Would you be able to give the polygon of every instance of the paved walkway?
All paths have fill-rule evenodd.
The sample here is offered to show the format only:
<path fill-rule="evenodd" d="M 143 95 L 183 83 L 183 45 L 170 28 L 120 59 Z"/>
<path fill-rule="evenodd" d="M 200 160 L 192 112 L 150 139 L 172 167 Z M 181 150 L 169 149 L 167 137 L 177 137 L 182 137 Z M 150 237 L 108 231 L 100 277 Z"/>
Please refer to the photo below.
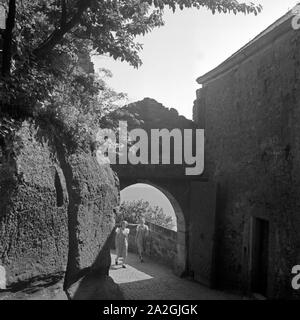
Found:
<path fill-rule="evenodd" d="M 243 297 L 219 291 L 209 289 L 193 281 L 186 279 L 182 279 L 175 276 L 169 268 L 165 266 L 146 259 L 145 263 L 140 263 L 136 254 L 129 253 L 127 268 L 123 269 L 121 265 L 116 266 L 112 265 L 110 269 L 110 275 L 116 283 L 120 285 L 126 300 L 230 300 L 243 299 Z M 62 289 L 63 284 L 63 280 L 59 281 L 50 278 L 42 281 L 36 281 L 29 286 L 21 290 L 0 292 L 0 300 L 68 300 Z M 114 264 L 116 254 L 112 253 L 112 261 Z"/>
<path fill-rule="evenodd" d="M 112 265 L 110 271 L 110 275 L 116 283 L 120 285 L 120 287 L 124 294 L 126 300 L 209 300 L 239 300 L 244 298 L 242 297 L 219 291 L 209 289 L 195 282 L 189 280 L 176 277 L 169 268 L 146 259 L 145 263 L 140 263 L 137 256 L 129 252 L 127 268 L 125 269 L 118 265 L 119 266 Z M 112 264 L 115 260 L 115 254 L 112 252 Z"/>

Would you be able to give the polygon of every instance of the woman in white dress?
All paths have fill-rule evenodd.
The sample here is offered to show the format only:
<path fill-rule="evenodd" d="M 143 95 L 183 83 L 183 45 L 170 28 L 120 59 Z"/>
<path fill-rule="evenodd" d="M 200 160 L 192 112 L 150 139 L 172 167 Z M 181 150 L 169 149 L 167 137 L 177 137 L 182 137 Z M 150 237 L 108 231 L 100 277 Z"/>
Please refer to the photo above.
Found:
<path fill-rule="evenodd" d="M 118 266 L 119 258 L 123 258 L 122 265 L 123 268 L 126 268 L 126 262 L 128 251 L 128 238 L 130 230 L 127 228 L 128 224 L 127 221 L 122 221 L 121 226 L 121 227 L 116 229 L 116 236 L 115 240 L 116 248 L 116 253 L 117 257 L 115 262 Z"/>

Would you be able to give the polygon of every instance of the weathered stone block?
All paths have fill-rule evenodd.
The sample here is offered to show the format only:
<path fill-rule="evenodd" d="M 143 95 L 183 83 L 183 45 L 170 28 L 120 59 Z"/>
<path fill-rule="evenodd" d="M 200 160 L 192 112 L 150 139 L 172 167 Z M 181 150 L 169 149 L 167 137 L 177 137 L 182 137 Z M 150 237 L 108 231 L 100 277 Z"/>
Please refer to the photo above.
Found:
<path fill-rule="evenodd" d="M 0 263 L 6 270 L 7 285 L 16 284 L 21 281 L 30 282 L 33 278 L 37 281 L 48 275 L 67 270 L 64 288 L 75 282 L 90 270 L 100 275 L 107 275 L 110 264 L 110 237 L 114 224 L 114 215 L 112 209 L 117 205 L 119 193 L 117 179 L 109 166 L 100 166 L 92 155 L 77 151 L 67 158 L 65 150 L 62 146 L 61 141 L 57 141 L 49 132 L 42 129 L 35 123 L 23 122 L 1 147 L 0 178 Z M 1 286 L 5 287 L 4 269 L 1 269 Z M 110 282 L 106 282 L 106 289 L 108 290 Z"/>
<path fill-rule="evenodd" d="M 65 287 L 69 287 L 85 269 L 91 267 L 96 270 L 101 274 L 108 274 L 110 263 L 111 234 L 115 223 L 115 218 L 113 209 L 118 203 L 118 196 L 119 194 L 116 177 L 108 165 L 99 165 L 95 157 L 89 154 L 76 154 L 69 157 L 68 162 L 69 169 L 65 170 L 70 202 L 69 205 L 69 247 L 68 264 Z"/>
<path fill-rule="evenodd" d="M 61 178 L 61 173 L 56 159 L 46 139 L 42 138 L 41 132 L 32 124 L 24 121 L 10 141 L 1 146 L 2 150 L 2 158 L 0 164 L 0 262 L 5 268 L 7 273 L 7 284 L 25 280 L 37 276 L 54 273 L 65 269 L 67 262 L 68 243 L 67 206 L 67 197 L 65 183 Z"/>

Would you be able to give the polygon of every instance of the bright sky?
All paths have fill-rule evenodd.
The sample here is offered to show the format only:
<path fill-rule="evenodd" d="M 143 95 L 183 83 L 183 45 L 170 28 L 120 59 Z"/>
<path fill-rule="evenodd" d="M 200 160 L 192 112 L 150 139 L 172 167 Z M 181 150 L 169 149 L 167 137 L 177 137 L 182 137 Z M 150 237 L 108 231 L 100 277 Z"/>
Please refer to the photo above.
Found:
<path fill-rule="evenodd" d="M 152 207 L 158 206 L 163 209 L 164 213 L 168 215 L 173 217 L 174 226 L 173 230 L 177 231 L 177 220 L 176 215 L 172 206 L 172 205 L 166 196 L 158 189 L 146 184 L 136 184 L 126 188 L 121 191 L 121 204 L 123 201 L 128 202 L 140 200 L 148 201 Z"/>
<path fill-rule="evenodd" d="M 299 2 L 299 0 L 252 0 L 252 2 L 262 4 L 264 8 L 263 12 L 257 16 L 240 14 L 236 16 L 232 14 L 219 14 L 213 15 L 205 9 L 200 10 L 188 9 L 174 13 L 166 10 L 164 19 L 166 23 L 164 27 L 156 29 L 144 37 L 139 38 L 140 42 L 144 44 L 144 48 L 141 54 L 143 65 L 137 70 L 123 62 L 117 62 L 110 58 L 101 56 L 94 59 L 96 69 L 101 68 L 109 68 L 115 76 L 108 81 L 111 87 L 118 91 L 128 94 L 130 102 L 140 100 L 146 97 L 151 97 L 168 107 L 177 109 L 179 113 L 191 119 L 193 102 L 195 98 L 195 90 L 200 87 L 196 82 L 196 78 L 211 70 L 243 46 Z"/>

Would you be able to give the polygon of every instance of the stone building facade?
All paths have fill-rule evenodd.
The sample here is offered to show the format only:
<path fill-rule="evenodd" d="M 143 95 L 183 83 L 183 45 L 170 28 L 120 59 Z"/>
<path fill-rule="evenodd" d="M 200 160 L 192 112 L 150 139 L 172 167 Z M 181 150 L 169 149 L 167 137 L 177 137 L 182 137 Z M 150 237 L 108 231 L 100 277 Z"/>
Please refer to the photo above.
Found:
<path fill-rule="evenodd" d="M 292 289 L 291 283 L 293 266 L 300 265 L 300 130 L 300 33 L 291 27 L 292 14 L 288 13 L 219 66 L 197 80 L 203 87 L 197 91 L 197 99 L 194 105 L 194 120 L 200 128 L 205 128 L 205 175 L 217 185 L 216 232 L 216 281 L 219 286 L 260 293 L 269 298 L 300 298 L 300 293 Z"/>

